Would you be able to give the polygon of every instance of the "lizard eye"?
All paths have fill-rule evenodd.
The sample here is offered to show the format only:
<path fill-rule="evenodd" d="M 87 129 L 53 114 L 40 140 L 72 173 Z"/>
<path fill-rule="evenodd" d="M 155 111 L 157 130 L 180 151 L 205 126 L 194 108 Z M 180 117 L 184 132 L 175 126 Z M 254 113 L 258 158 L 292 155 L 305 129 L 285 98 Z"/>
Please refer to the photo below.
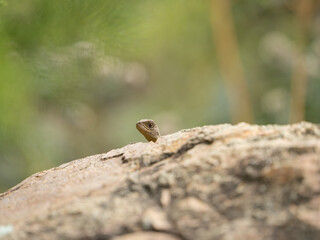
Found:
<path fill-rule="evenodd" d="M 152 122 L 151 124 L 150 122 L 148 125 L 149 128 L 152 128 L 153 126 Z"/>

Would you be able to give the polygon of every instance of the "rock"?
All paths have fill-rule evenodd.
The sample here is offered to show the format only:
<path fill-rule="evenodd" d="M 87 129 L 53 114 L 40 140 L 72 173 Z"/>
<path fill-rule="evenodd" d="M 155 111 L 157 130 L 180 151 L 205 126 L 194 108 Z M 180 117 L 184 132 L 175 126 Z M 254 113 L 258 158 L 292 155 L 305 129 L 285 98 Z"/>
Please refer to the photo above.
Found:
<path fill-rule="evenodd" d="M 320 131 L 319 125 L 303 122 L 298 124 L 282 126 L 273 125 L 259 126 L 241 123 L 235 126 L 227 124 L 193 128 L 162 137 L 156 142 L 130 144 L 120 149 L 114 149 L 105 154 L 100 154 L 66 163 L 58 167 L 36 173 L 6 192 L 0 195 L 0 238 L 8 240 L 29 239 L 74 239 L 151 240 L 173 239 L 193 240 L 270 239 L 306 239 L 313 240 L 320 239 Z"/>

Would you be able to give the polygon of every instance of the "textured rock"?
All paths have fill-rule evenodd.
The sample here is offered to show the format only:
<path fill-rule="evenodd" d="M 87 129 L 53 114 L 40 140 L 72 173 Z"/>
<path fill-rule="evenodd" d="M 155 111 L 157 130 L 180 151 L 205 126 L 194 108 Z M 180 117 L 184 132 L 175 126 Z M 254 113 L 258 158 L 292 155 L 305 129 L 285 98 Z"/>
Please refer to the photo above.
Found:
<path fill-rule="evenodd" d="M 320 127 L 313 124 L 304 122 L 299 124 L 284 126 L 255 126 L 246 124 L 207 126 L 186 130 L 162 137 L 155 143 L 135 143 L 109 152 L 73 161 L 51 169 L 34 174 L 10 190 L 0 195 L 0 231 L 1 239 L 64 239 L 163 240 L 191 240 L 274 239 L 320 239 Z"/>

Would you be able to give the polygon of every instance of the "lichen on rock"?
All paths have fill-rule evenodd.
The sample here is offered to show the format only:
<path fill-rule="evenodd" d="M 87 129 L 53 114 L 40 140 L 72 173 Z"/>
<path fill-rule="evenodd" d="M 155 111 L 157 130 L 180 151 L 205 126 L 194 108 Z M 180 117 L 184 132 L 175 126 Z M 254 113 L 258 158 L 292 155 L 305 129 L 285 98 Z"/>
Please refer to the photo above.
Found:
<path fill-rule="evenodd" d="M 281 126 L 277 125 L 258 126 L 249 124 L 206 126 L 183 130 L 170 135 L 163 136 L 156 142 L 130 144 L 122 148 L 66 163 L 58 167 L 36 173 L 6 192 L 0 195 L 0 225 L 11 225 L 13 230 L 0 239 L 108 239 L 119 240 L 138 239 L 145 240 L 180 239 L 185 240 L 272 239 L 320 239 L 320 129 L 318 125 L 303 122 L 298 124 Z"/>

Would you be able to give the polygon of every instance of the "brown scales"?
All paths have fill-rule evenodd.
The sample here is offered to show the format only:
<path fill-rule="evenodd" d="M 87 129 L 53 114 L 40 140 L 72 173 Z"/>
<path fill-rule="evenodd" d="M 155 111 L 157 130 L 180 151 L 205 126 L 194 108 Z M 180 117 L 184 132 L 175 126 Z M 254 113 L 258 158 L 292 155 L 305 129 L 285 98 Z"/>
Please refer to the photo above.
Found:
<path fill-rule="evenodd" d="M 142 119 L 136 123 L 136 127 L 141 134 L 149 141 L 151 141 L 156 142 L 157 140 L 160 136 L 159 128 L 158 127 L 153 120 L 149 119 Z"/>

